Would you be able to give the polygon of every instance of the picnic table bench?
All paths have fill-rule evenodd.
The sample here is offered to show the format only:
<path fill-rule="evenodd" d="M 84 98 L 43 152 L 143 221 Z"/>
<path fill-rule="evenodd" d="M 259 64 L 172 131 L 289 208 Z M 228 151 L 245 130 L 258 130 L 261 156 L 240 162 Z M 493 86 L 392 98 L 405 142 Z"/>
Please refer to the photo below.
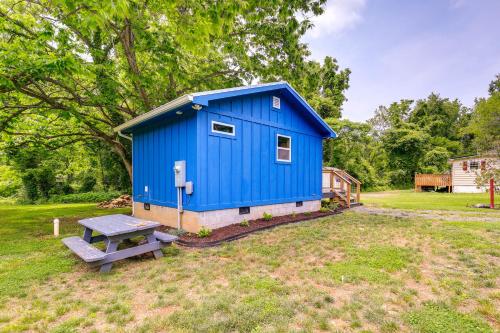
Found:
<path fill-rule="evenodd" d="M 93 266 L 100 266 L 100 272 L 108 272 L 111 268 L 113 262 L 152 251 L 155 258 L 157 259 L 163 256 L 161 248 L 169 245 L 177 239 L 178 237 L 154 230 L 161 225 L 156 222 L 144 220 L 121 214 L 114 215 L 110 215 L 85 219 L 78 221 L 84 228 L 83 238 L 76 236 L 63 239 L 63 243 L 78 256 L 86 262 Z M 139 236 L 144 236 L 147 243 L 119 250 L 118 246 L 122 241 L 133 238 Z M 101 241 L 106 244 L 106 248 L 105 253 L 91 244 Z M 94 231 L 100 235 L 93 235 Z"/>

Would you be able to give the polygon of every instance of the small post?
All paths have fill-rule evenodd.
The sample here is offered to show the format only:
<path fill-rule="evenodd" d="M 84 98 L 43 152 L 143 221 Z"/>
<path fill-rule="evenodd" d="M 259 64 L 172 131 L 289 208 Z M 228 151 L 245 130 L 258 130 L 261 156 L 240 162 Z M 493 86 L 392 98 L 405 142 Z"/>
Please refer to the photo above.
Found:
<path fill-rule="evenodd" d="M 495 208 L 494 201 L 494 180 L 495 179 L 491 178 L 489 183 L 490 197 L 490 208 L 493 209 Z"/>
<path fill-rule="evenodd" d="M 59 222 L 60 222 L 58 218 L 56 218 L 53 220 L 54 228 L 54 236 L 57 237 L 59 236 Z"/>

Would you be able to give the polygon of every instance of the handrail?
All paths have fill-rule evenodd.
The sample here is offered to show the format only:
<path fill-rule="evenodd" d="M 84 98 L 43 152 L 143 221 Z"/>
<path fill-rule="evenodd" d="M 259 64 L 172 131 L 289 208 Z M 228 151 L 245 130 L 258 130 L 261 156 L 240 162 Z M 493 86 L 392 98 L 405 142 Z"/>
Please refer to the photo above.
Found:
<path fill-rule="evenodd" d="M 351 207 L 351 201 L 360 203 L 360 192 L 361 182 L 343 170 L 331 167 L 323 167 L 322 174 L 329 174 L 329 185 L 325 187 L 321 186 L 323 190 L 328 190 L 328 193 L 333 193 L 342 199 L 347 207 Z M 356 187 L 355 194 L 351 193 L 353 183 Z M 337 188 L 335 180 L 336 179 L 340 180 L 340 184 Z M 340 193 L 345 189 L 345 194 Z M 330 196 L 330 201 L 334 198 Z"/>

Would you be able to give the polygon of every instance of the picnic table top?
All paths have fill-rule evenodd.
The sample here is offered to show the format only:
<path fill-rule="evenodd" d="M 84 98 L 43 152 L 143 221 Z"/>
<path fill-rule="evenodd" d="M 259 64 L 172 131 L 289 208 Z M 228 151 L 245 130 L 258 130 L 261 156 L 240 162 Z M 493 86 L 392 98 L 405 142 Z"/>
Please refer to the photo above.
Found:
<path fill-rule="evenodd" d="M 144 230 L 156 229 L 161 224 L 157 222 L 139 219 L 134 217 L 122 214 L 115 214 L 113 215 L 109 215 L 84 219 L 78 221 L 81 225 L 98 232 L 106 236 L 113 236 Z"/>

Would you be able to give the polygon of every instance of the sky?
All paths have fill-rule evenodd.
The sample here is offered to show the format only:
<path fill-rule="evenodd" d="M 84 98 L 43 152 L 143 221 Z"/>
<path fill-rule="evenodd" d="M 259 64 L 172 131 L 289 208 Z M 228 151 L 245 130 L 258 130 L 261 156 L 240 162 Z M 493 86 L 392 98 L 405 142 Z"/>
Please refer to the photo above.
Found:
<path fill-rule="evenodd" d="M 369 119 L 379 105 L 387 105 L 401 99 L 421 99 L 434 92 L 451 99 L 458 98 L 465 106 L 472 106 L 476 97 L 488 96 L 488 84 L 500 70 L 500 0 L 328 0 L 324 14 L 313 19 L 315 26 L 302 40 L 308 44 L 311 51 L 311 58 L 320 61 L 328 55 L 336 58 L 342 68 L 351 68 L 350 87 L 346 93 L 348 100 L 344 105 L 343 117 L 357 122 Z"/>

